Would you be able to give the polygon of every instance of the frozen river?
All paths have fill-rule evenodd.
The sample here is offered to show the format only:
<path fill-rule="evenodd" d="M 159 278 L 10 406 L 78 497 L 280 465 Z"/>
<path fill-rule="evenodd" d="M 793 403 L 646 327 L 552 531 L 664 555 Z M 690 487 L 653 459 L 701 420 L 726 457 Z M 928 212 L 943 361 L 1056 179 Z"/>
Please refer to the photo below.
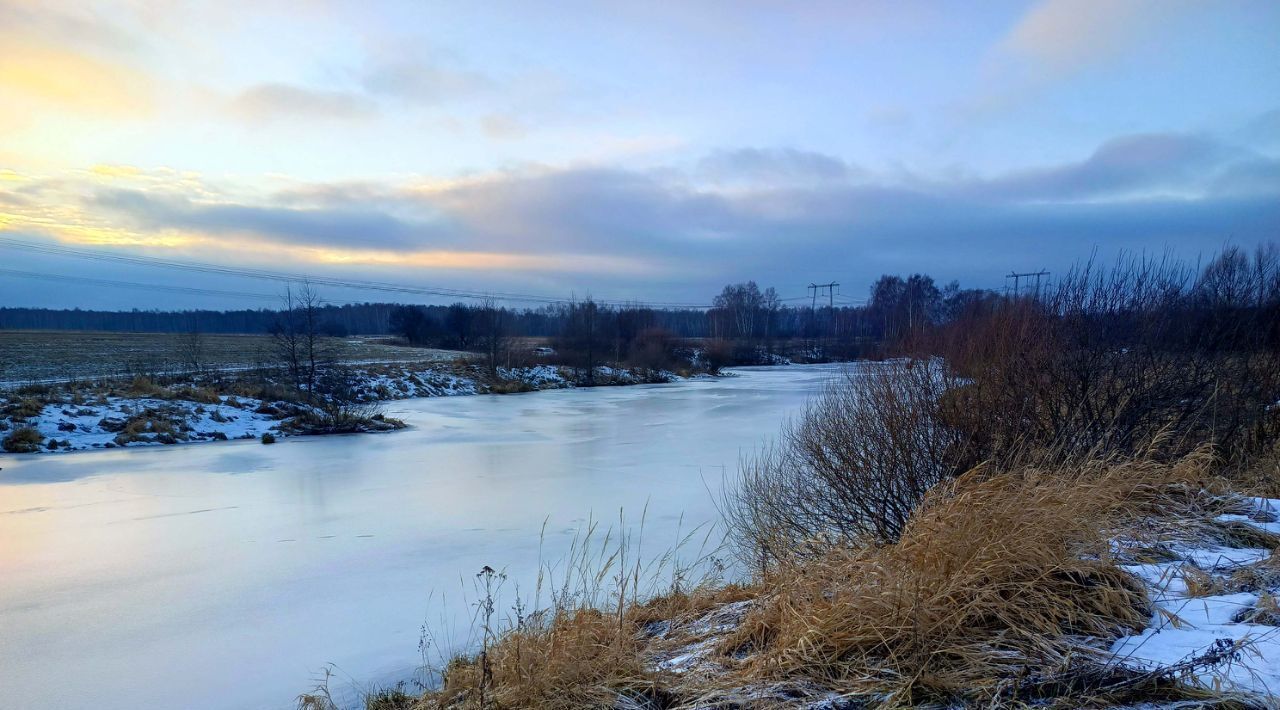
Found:
<path fill-rule="evenodd" d="M 464 642 L 469 612 L 463 592 L 482 565 L 505 569 L 528 590 L 545 522 L 544 559 L 561 556 L 588 517 L 616 525 L 620 508 L 635 521 L 647 505 L 645 550 L 667 549 L 678 533 L 717 518 L 713 498 L 725 472 L 777 430 L 836 369 L 830 365 L 740 370 L 738 377 L 664 385 L 411 400 L 390 403 L 386 411 L 413 426 L 392 434 L 288 439 L 272 447 L 251 441 L 0 458 L 0 706 L 19 708 L 286 708 L 331 663 L 337 693 L 349 692 L 351 683 L 405 678 L 422 661 L 418 648 L 425 622 L 443 645 Z"/>

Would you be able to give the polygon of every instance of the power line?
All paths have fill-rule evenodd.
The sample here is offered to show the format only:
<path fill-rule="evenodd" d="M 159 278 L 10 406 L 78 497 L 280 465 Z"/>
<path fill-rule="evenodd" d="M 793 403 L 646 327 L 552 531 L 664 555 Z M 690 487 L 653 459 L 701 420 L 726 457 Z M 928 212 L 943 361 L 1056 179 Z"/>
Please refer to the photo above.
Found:
<path fill-rule="evenodd" d="M 305 282 L 317 285 L 360 290 L 479 300 L 491 299 L 505 301 L 551 304 L 566 303 L 572 299 L 520 293 L 479 291 L 438 287 L 413 286 L 389 282 L 305 275 L 244 267 L 231 267 L 202 262 L 179 261 L 134 255 L 105 253 L 47 244 L 41 244 L 0 237 L 0 246 L 46 254 L 153 267 L 183 270 L 195 272 L 289 283 Z M 595 302 L 604 305 L 626 306 L 638 305 L 677 309 L 700 309 L 709 307 L 705 304 L 599 299 Z"/>
<path fill-rule="evenodd" d="M 1022 278 L 1026 278 L 1035 277 L 1035 294 L 1038 299 L 1040 291 L 1041 278 L 1050 274 L 1050 271 L 1042 270 L 1035 272 L 1018 272 L 1012 271 L 1005 277 L 1006 281 L 1006 293 L 1008 288 L 1007 283 L 1010 278 L 1014 279 L 1014 297 L 1020 296 L 1020 282 Z"/>
<path fill-rule="evenodd" d="M 277 294 L 264 294 L 159 284 L 154 284 L 58 274 L 53 274 L 5 269 L 0 269 L 0 275 L 44 281 L 78 283 L 83 284 L 154 291 L 181 293 L 277 301 L 281 297 Z M 327 303 L 344 304 L 355 304 L 360 302 L 352 301 L 337 301 L 326 299 Z"/>

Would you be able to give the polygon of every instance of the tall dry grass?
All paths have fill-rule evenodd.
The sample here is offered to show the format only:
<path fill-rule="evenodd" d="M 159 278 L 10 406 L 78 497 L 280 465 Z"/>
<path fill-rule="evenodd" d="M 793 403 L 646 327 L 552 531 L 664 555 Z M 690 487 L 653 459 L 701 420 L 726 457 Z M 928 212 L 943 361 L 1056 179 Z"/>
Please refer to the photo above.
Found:
<path fill-rule="evenodd" d="M 1096 691 L 1104 679 L 1099 675 L 1108 639 L 1146 627 L 1150 612 L 1142 585 L 1110 560 L 1109 539 L 1118 534 L 1135 534 L 1149 516 L 1183 516 L 1202 505 L 1210 457 L 1200 453 L 1175 464 L 1095 462 L 1083 468 L 1028 470 L 992 475 L 980 468 L 934 490 L 908 522 L 896 543 L 878 546 L 829 548 L 824 554 L 776 569 L 760 604 L 721 651 L 750 657 L 733 680 L 742 684 L 807 677 L 840 692 L 880 698 L 887 706 L 908 706 L 924 702 L 990 702 Z"/>
<path fill-rule="evenodd" d="M 447 659 L 438 671 L 439 687 L 421 695 L 414 708 L 577 708 L 614 707 L 619 697 L 654 698 L 669 682 L 645 660 L 642 629 L 653 620 L 677 618 L 742 595 L 742 588 L 723 581 L 722 545 L 715 528 L 700 527 L 677 535 L 677 543 L 657 556 L 643 555 L 644 515 L 633 529 L 620 514 L 616 528 L 603 529 L 590 520 L 574 539 L 566 556 L 540 566 L 536 582 L 527 599 L 517 595 L 510 609 L 500 609 L 498 599 L 507 580 L 504 573 L 487 567 L 477 575 L 473 651 Z"/>
<path fill-rule="evenodd" d="M 909 519 L 896 543 L 860 547 L 832 546 L 809 559 L 789 561 L 753 585 L 696 585 L 636 602 L 617 590 L 618 574 L 590 573 L 585 580 L 593 590 L 609 589 L 592 604 L 576 592 L 547 609 L 488 637 L 479 652 L 450 662 L 440 688 L 414 700 L 414 708 L 587 708 L 772 707 L 785 703 L 767 690 L 790 685 L 869 702 L 875 707 L 956 706 L 1031 706 L 1054 700 L 1072 707 L 1196 695 L 1167 675 L 1135 673 L 1110 663 L 1106 650 L 1114 638 L 1146 627 L 1152 611 L 1142 583 L 1123 571 L 1111 557 L 1112 538 L 1141 539 L 1153 518 L 1185 520 L 1188 527 L 1210 526 L 1224 504 L 1210 492 L 1220 486 L 1207 451 L 1174 462 L 1097 460 L 1071 469 L 1027 467 L 1004 473 L 981 467 L 933 489 Z M 717 673 L 679 673 L 654 662 L 661 653 L 706 639 L 697 635 L 664 639 L 652 632 L 655 623 L 679 630 L 681 622 L 745 598 L 753 605 L 738 629 L 712 639 Z"/>

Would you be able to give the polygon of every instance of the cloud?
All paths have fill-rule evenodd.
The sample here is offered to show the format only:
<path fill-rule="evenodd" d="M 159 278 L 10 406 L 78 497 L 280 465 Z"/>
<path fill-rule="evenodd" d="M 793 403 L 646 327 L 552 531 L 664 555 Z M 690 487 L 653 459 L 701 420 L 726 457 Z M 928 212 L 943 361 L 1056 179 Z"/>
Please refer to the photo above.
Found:
<path fill-rule="evenodd" d="M 0 0 L 0 25 L 8 34 L 35 37 L 47 42 L 109 53 L 126 54 L 138 51 L 143 45 L 143 40 L 114 23 L 112 17 L 83 4 L 72 3 L 65 7 L 55 7 L 53 2 L 26 2 L 10 0 Z"/>
<path fill-rule="evenodd" d="M 408 222 L 388 213 L 343 207 L 327 209 L 308 209 L 229 203 L 201 203 L 176 195 L 155 195 L 132 189 L 102 189 L 94 192 L 89 201 L 93 207 L 110 210 L 140 229 L 171 229 L 190 230 L 209 234 L 256 235 L 280 242 L 299 245 L 358 248 L 410 249 L 430 245 L 440 237 L 439 227 L 429 224 Z"/>
<path fill-rule="evenodd" d="M 140 168 L 128 165 L 98 164 L 90 168 L 90 172 L 98 176 L 108 179 L 129 179 L 141 177 L 145 174 Z"/>
<path fill-rule="evenodd" d="M 1280 146 L 1280 107 L 1263 113 L 1250 121 L 1237 133 L 1243 141 L 1249 144 L 1275 148 Z"/>
<path fill-rule="evenodd" d="M 151 113 L 155 86 L 149 76 L 118 62 L 95 57 L 72 50 L 34 44 L 21 39 L 0 34 L 0 40 L 5 46 L 0 55 L 0 98 L 8 97 L 10 104 L 6 112 L 14 112 L 14 103 L 41 105 L 64 111 L 96 116 L 132 117 Z"/>
<path fill-rule="evenodd" d="M 376 105 L 366 97 L 352 92 L 312 89 L 284 83 L 263 83 L 248 88 L 233 99 L 230 105 L 233 112 L 248 120 L 263 122 L 284 118 L 299 118 L 349 120 L 371 118 L 376 112 Z"/>
<path fill-rule="evenodd" d="M 787 184 L 838 181 L 848 178 L 858 171 L 841 159 L 820 153 L 787 148 L 760 149 L 756 148 L 743 148 L 735 150 L 718 150 L 703 158 L 698 165 L 697 172 L 700 177 L 715 183 L 742 183 Z"/>
<path fill-rule="evenodd" d="M 512 139 L 521 138 L 527 135 L 527 128 L 518 118 L 508 114 L 490 114 L 481 118 L 480 125 L 483 132 L 489 137 L 499 139 Z"/>
<path fill-rule="evenodd" d="M 292 184 L 274 193 L 174 187 L 161 182 L 13 183 L 9 193 L 43 205 L 60 194 L 81 195 L 76 219 L 95 219 L 82 228 L 114 241 L 184 234 L 212 245 L 235 244 L 260 259 L 295 258 L 308 263 L 377 266 L 388 277 L 415 269 L 498 269 L 540 277 L 543 290 L 616 292 L 661 288 L 667 298 L 694 299 L 728 280 L 750 278 L 784 287 L 829 275 L 857 285 L 887 271 L 923 270 L 976 285 L 999 285 L 1001 275 L 1013 267 L 1060 268 L 1098 248 L 1103 256 L 1117 249 L 1178 250 L 1190 256 L 1214 250 L 1229 239 L 1242 243 L 1274 238 L 1280 231 L 1280 166 L 1275 159 L 1200 134 L 1144 134 L 1114 138 L 1079 161 L 986 178 L 902 179 L 856 171 L 838 157 L 789 149 L 718 151 L 690 170 L 533 166 L 451 180 L 372 181 Z M 40 206 L 18 204 L 8 211 L 32 216 L 25 226 L 48 223 Z"/>
<path fill-rule="evenodd" d="M 1201 193 L 1225 174 L 1252 163 L 1255 170 L 1271 161 L 1251 151 L 1225 144 L 1205 135 L 1167 133 L 1122 136 L 1104 143 L 1090 156 L 1082 161 L 1046 168 L 1018 172 L 992 180 L 978 181 L 964 187 L 968 192 L 1004 199 L 1044 200 L 1111 199 L 1138 194 L 1161 192 L 1186 195 Z"/>
<path fill-rule="evenodd" d="M 1024 14 L 999 45 L 1003 53 L 1031 63 L 1036 70 L 1054 74 L 1064 74 L 1107 61 L 1128 48 L 1139 34 L 1159 18 L 1163 18 L 1178 10 L 1182 3 L 1171 0 L 1042 0 Z"/>
<path fill-rule="evenodd" d="M 360 82 L 364 90 L 371 95 L 393 98 L 415 103 L 438 104 L 446 100 L 475 95 L 497 88 L 497 82 L 487 75 L 473 71 L 447 67 L 438 62 L 430 62 L 407 58 L 400 58 L 391 61 L 375 64 L 364 73 Z"/>

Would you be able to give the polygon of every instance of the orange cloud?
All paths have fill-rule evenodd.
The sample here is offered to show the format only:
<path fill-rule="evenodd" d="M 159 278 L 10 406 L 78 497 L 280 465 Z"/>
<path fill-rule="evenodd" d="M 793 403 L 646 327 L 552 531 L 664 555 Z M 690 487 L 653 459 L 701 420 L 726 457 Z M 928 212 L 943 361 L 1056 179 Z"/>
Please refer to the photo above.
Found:
<path fill-rule="evenodd" d="M 605 257 L 590 255 L 540 255 L 498 252 L 479 252 L 436 250 L 412 252 L 305 248 L 289 247 L 289 251 L 315 263 L 405 267 L 431 269 L 466 270 L 558 271 L 573 270 L 624 273 L 638 273 L 648 270 L 646 266 L 632 259 Z"/>
<path fill-rule="evenodd" d="M 143 174 L 142 170 L 134 166 L 126 165 L 118 165 L 100 164 L 92 167 L 90 172 L 98 176 L 106 178 L 132 178 L 137 177 Z"/>
<path fill-rule="evenodd" d="M 0 44 L 5 45 L 5 51 L 0 54 L 0 96 L 7 96 L 10 102 L 26 104 L 29 110 L 45 107 L 74 112 L 121 117 L 147 115 L 153 108 L 153 88 L 151 77 L 124 65 L 61 48 L 38 45 L 10 35 L 0 35 Z"/>

